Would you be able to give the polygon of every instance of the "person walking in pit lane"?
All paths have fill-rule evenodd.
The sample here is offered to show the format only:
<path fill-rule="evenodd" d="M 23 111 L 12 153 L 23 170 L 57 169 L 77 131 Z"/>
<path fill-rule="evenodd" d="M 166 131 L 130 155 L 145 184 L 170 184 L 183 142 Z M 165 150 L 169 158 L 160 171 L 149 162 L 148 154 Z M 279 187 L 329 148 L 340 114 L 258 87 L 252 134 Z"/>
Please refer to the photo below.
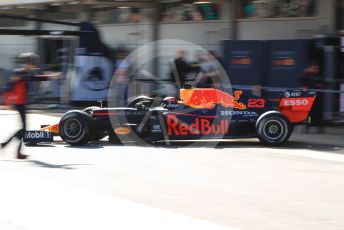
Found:
<path fill-rule="evenodd" d="M 183 49 L 180 49 L 180 48 L 176 50 L 176 54 L 175 59 L 170 61 L 171 68 L 170 77 L 170 81 L 176 85 L 177 89 L 178 89 L 183 87 L 186 81 L 186 79 L 187 75 L 191 72 L 195 72 L 199 71 L 200 66 L 196 63 L 188 63 L 186 60 L 186 51 Z"/>
<path fill-rule="evenodd" d="M 113 77 L 114 77 L 116 85 L 115 86 L 115 93 L 116 91 L 115 98 L 115 105 L 120 107 L 124 107 L 127 106 L 128 92 L 128 87 L 130 80 L 130 75 L 132 64 L 129 59 L 128 57 L 127 59 L 128 53 L 124 50 L 121 49 L 117 51 L 116 58 L 115 66 L 116 70 Z"/>
<path fill-rule="evenodd" d="M 213 51 L 209 51 L 205 54 L 203 54 L 202 58 L 203 60 L 201 64 L 200 74 L 199 75 L 195 82 L 197 83 L 197 87 L 202 88 L 214 88 L 221 89 L 222 85 L 221 80 L 221 76 L 225 76 L 226 73 L 224 71 L 223 65 L 220 58 L 215 55 L 217 54 Z"/>
<path fill-rule="evenodd" d="M 28 82 L 31 81 L 36 80 L 57 79 L 61 74 L 60 72 L 56 73 L 57 72 L 44 75 L 38 75 L 38 55 L 31 53 L 24 53 L 19 55 L 18 60 L 18 67 L 14 69 L 13 74 L 9 79 L 7 84 L 5 88 L 4 96 L 4 104 L 13 106 L 13 107 L 20 115 L 22 126 L 19 130 L 6 141 L 1 144 L 1 149 L 5 147 L 15 138 L 19 140 L 19 145 L 17 149 L 17 159 L 26 159 L 28 156 L 22 153 L 22 140 L 24 137 L 26 129 L 26 109 L 28 89 Z"/>

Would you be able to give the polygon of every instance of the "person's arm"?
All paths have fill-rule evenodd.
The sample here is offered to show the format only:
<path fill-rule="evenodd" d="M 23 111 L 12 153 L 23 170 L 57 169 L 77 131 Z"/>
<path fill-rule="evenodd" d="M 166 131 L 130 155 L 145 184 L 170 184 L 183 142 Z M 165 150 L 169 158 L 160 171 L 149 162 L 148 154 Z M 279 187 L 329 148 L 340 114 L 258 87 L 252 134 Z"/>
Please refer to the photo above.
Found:
<path fill-rule="evenodd" d="M 61 77 L 62 73 L 63 72 L 53 72 L 49 73 L 35 74 L 30 73 L 22 74 L 15 74 L 9 78 L 9 82 L 12 83 L 23 80 L 26 81 L 42 81 L 51 80 L 55 80 Z"/>
<path fill-rule="evenodd" d="M 59 79 L 61 77 L 62 73 L 63 72 L 52 72 L 50 73 L 36 74 L 32 76 L 31 80 L 37 81 L 54 80 Z"/>

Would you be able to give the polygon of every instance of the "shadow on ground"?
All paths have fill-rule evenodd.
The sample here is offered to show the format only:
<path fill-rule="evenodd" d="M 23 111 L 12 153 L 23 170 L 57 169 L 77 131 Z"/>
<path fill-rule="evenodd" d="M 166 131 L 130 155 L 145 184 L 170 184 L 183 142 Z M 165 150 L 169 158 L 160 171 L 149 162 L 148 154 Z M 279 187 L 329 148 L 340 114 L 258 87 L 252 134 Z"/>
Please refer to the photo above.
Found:
<path fill-rule="evenodd" d="M 115 146 L 121 148 L 125 148 L 126 146 L 139 147 L 147 147 L 175 149 L 182 148 L 216 148 L 220 149 L 229 148 L 265 148 L 288 149 L 292 150 L 303 149 L 307 149 L 317 151 L 339 153 L 344 153 L 344 146 L 341 144 L 329 144 L 316 142 L 291 140 L 286 143 L 282 146 L 266 146 L 262 144 L 256 139 L 247 139 L 243 140 L 234 140 L 212 141 L 204 141 L 194 142 L 190 141 L 174 142 L 167 144 L 164 142 L 150 142 L 138 141 L 119 143 L 109 143 L 108 141 L 104 140 L 90 143 L 90 144 L 82 146 L 65 146 L 68 148 L 98 149 L 108 146 Z"/>
<path fill-rule="evenodd" d="M 88 164 L 52 164 L 47 162 L 35 160 L 29 160 L 28 162 L 32 163 L 32 165 L 44 168 L 55 169 L 63 169 L 72 170 L 77 168 L 73 167 L 74 166 L 81 166 L 90 165 Z"/>
<path fill-rule="evenodd" d="M 91 164 L 54 164 L 42 161 L 36 160 L 21 160 L 13 159 L 11 160 L 0 160 L 0 161 L 7 162 L 24 163 L 26 164 L 29 163 L 33 166 L 36 166 L 44 168 L 53 169 L 62 169 L 71 170 L 78 169 L 74 166 L 87 166 Z"/>
<path fill-rule="evenodd" d="M 248 139 L 212 140 L 190 141 L 172 141 L 168 144 L 162 141 L 158 142 L 138 141 L 126 141 L 122 143 L 109 143 L 106 138 L 100 141 L 93 141 L 86 145 L 78 146 L 71 146 L 60 140 L 58 140 L 51 144 L 40 144 L 35 147 L 54 147 L 58 145 L 64 146 L 67 148 L 90 149 L 101 149 L 107 146 L 111 146 L 124 147 L 128 146 L 139 147 L 171 148 L 204 148 L 265 148 L 288 149 L 294 150 L 301 149 L 305 149 L 317 151 L 339 153 L 344 153 L 344 142 L 341 141 L 342 137 L 341 135 L 331 136 L 332 135 L 309 134 L 304 135 L 298 135 L 292 136 L 292 138 L 282 146 L 266 146 L 262 144 L 256 138 Z"/>

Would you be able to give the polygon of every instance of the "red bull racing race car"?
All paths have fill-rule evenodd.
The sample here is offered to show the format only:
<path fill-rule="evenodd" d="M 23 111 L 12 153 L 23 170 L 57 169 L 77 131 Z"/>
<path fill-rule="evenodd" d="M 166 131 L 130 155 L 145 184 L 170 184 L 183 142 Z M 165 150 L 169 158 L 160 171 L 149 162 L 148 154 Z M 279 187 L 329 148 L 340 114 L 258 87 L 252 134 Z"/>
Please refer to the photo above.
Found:
<path fill-rule="evenodd" d="M 235 90 L 228 92 L 212 88 L 189 88 L 181 88 L 179 98 L 167 97 L 159 101 L 150 97 L 142 96 L 136 98 L 129 103 L 127 107 L 106 108 L 92 107 L 79 111 L 75 110 L 64 113 L 59 123 L 45 127 L 40 131 L 27 132 L 26 143 L 35 143 L 43 141 L 52 141 L 53 134 L 58 135 L 67 143 L 73 145 L 82 145 L 95 140 L 99 140 L 108 135 L 111 141 L 139 140 L 154 141 L 211 139 L 257 138 L 264 144 L 276 146 L 286 143 L 292 132 L 294 126 L 307 120 L 316 96 L 315 92 L 307 92 L 299 90 L 290 90 L 283 92 L 278 100 L 270 100 L 254 96 L 249 91 Z"/>

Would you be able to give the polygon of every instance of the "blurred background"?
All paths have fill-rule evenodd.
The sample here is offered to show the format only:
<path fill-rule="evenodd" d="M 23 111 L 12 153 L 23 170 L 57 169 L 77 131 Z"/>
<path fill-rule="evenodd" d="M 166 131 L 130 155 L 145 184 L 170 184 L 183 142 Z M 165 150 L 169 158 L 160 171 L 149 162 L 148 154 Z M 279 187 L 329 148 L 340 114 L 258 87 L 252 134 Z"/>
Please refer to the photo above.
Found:
<path fill-rule="evenodd" d="M 184 80 L 193 82 L 204 59 L 204 50 L 212 51 L 229 77 L 233 87 L 252 91 L 262 96 L 277 98 L 283 90 L 291 88 L 303 88 L 317 91 L 319 99 L 316 114 L 320 115 L 312 121 L 315 125 L 337 125 L 343 120 L 344 110 L 344 0 L 214 0 L 210 1 L 176 0 L 139 0 L 135 1 L 117 0 L 2 0 L 0 4 L 0 83 L 3 87 L 16 64 L 16 58 L 22 52 L 36 52 L 40 57 L 40 68 L 45 71 L 63 71 L 63 77 L 53 81 L 30 83 L 30 103 L 37 105 L 75 105 L 82 106 L 107 100 L 109 84 L 113 78 L 119 86 L 118 97 L 119 105 L 124 104 L 132 97 L 142 94 L 153 96 L 162 91 L 164 95 L 176 95 L 175 83 L 171 79 L 171 60 L 174 56 L 159 57 L 166 47 L 173 50 L 182 49 L 186 50 L 184 60 L 194 66 L 193 71 L 188 71 Z M 147 57 L 157 57 L 124 60 L 135 49 L 149 43 L 165 39 L 176 39 L 163 44 L 152 43 L 153 48 L 146 52 Z M 179 39 L 198 45 L 202 50 L 188 50 L 189 47 L 179 43 Z M 122 92 L 128 93 L 128 97 L 121 96 Z"/>

